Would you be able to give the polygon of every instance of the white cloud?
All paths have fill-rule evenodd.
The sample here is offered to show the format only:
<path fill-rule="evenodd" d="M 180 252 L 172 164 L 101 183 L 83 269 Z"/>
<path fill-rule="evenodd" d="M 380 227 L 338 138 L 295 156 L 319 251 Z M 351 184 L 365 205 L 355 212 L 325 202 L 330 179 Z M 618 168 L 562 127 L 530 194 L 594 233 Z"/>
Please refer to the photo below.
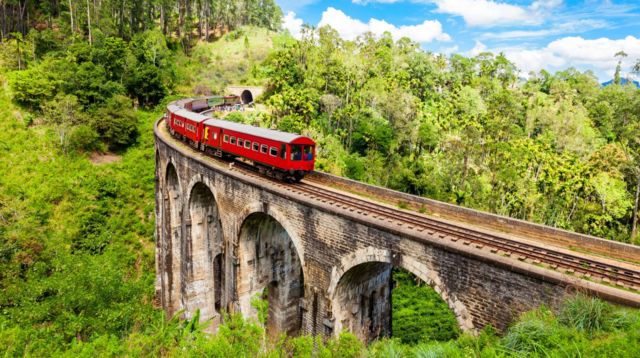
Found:
<path fill-rule="evenodd" d="M 471 56 L 475 56 L 483 52 L 489 51 L 486 45 L 481 42 L 477 40 L 476 39 L 474 47 L 469 51 L 469 53 Z"/>
<path fill-rule="evenodd" d="M 436 12 L 455 15 L 463 17 L 466 23 L 471 26 L 480 26 L 501 25 L 517 23 L 533 23 L 538 21 L 527 12 L 525 8 L 504 3 L 500 3 L 489 0 L 434 0 L 437 7 Z"/>
<path fill-rule="evenodd" d="M 369 32 L 379 36 L 388 31 L 392 36 L 396 40 L 402 37 L 407 37 L 414 41 L 421 43 L 435 41 L 448 41 L 452 39 L 448 34 L 444 33 L 440 22 L 436 20 L 426 20 L 422 23 L 417 25 L 402 26 L 398 27 L 385 21 L 372 18 L 366 23 L 350 17 L 340 10 L 330 7 L 323 12 L 320 22 L 317 27 L 328 25 L 335 29 L 342 37 L 348 40 L 353 40 L 360 35 Z"/>
<path fill-rule="evenodd" d="M 509 40 L 527 38 L 537 38 L 569 33 L 579 33 L 607 27 L 608 23 L 602 20 L 584 19 L 556 24 L 547 29 L 537 30 L 518 30 L 493 33 L 486 33 L 481 36 L 484 39 L 494 39 Z"/>
<path fill-rule="evenodd" d="M 453 45 L 455 46 L 441 48 L 436 51 L 435 52 L 446 55 L 450 55 L 459 52 L 459 46 L 457 45 Z"/>
<path fill-rule="evenodd" d="M 625 38 L 616 40 L 607 38 L 591 39 L 585 39 L 581 37 L 566 37 L 550 42 L 546 47 L 535 49 L 517 48 L 519 47 L 489 49 L 493 53 L 503 52 L 507 58 L 514 62 L 524 75 L 531 71 L 537 72 L 542 69 L 553 71 L 570 67 L 575 67 L 581 69 L 591 69 L 603 81 L 612 78 L 618 60 L 614 55 L 620 51 L 624 51 L 628 56 L 622 60 L 623 75 L 627 73 L 636 60 L 640 58 L 640 39 L 633 36 L 629 36 Z M 488 50 L 481 42 L 477 41 L 473 49 L 468 52 L 472 55 L 476 55 L 478 50 Z"/>
<path fill-rule="evenodd" d="M 534 1 L 530 6 L 530 9 L 534 11 L 546 10 L 550 10 L 558 7 L 562 5 L 564 1 L 560 0 L 536 0 L 538 1 Z"/>
<path fill-rule="evenodd" d="M 301 34 L 301 30 L 303 23 L 303 19 L 297 18 L 295 12 L 290 11 L 283 17 L 283 25 L 284 29 L 288 30 L 289 32 L 294 38 L 299 39 Z"/>
<path fill-rule="evenodd" d="M 545 49 L 532 49 L 534 50 L 513 48 L 514 49 L 504 49 L 505 56 L 511 61 L 521 70 L 523 75 L 527 76 L 530 71 L 537 72 L 543 69 L 549 70 L 553 72 L 554 69 L 558 69 L 567 65 L 567 60 Z"/>
<path fill-rule="evenodd" d="M 408 0 L 415 3 L 431 3 L 435 4 L 437 8 L 434 12 L 459 16 L 463 17 L 467 25 L 481 27 L 511 25 L 533 25 L 542 23 L 549 12 L 554 9 L 562 5 L 563 0 L 538 0 L 534 1 L 528 6 L 521 6 L 509 4 L 503 1 L 487 0 Z M 364 5 L 370 3 L 393 3 L 403 1 L 401 0 L 352 0 L 353 3 Z"/>
<path fill-rule="evenodd" d="M 609 75 L 613 74 L 616 64 L 618 60 L 614 57 L 617 52 L 624 51 L 628 56 L 622 60 L 623 71 L 628 71 L 633 64 L 635 60 L 640 58 L 640 39 L 633 36 L 628 36 L 623 39 L 615 40 L 607 38 L 603 38 L 588 40 L 581 37 L 567 37 L 553 41 L 546 47 L 549 51 L 573 63 L 580 64 L 587 64 L 605 72 Z"/>

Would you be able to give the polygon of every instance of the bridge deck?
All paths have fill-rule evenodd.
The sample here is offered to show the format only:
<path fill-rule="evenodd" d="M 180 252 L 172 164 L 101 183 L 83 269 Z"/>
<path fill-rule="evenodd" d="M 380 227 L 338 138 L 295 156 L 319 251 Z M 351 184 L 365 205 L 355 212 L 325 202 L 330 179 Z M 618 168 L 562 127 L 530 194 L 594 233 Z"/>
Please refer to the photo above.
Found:
<path fill-rule="evenodd" d="M 386 204 L 420 213 L 426 216 L 486 230 L 506 234 L 513 238 L 539 245 L 552 245 L 557 248 L 567 250 L 585 255 L 596 256 L 605 261 L 625 262 L 635 267 L 640 266 L 640 246 L 613 241 L 543 225 L 471 209 L 371 185 L 320 172 L 316 172 L 309 176 L 307 180 L 337 190 L 371 200 L 372 199 Z"/>
<path fill-rule="evenodd" d="M 606 251 L 609 246 L 598 247 L 594 245 L 588 245 L 580 246 L 579 242 L 568 245 L 563 241 L 545 236 L 539 237 L 509 229 L 509 227 L 502 228 L 495 224 L 487 221 L 479 223 L 474 220 L 464 217 L 447 215 L 447 212 L 440 213 L 421 210 L 420 197 L 416 197 L 417 200 L 412 203 L 408 203 L 402 200 L 390 201 L 388 197 L 373 197 L 369 194 L 355 191 L 349 187 L 345 187 L 334 181 L 329 183 L 324 180 L 318 180 L 317 177 L 330 177 L 332 180 L 334 176 L 316 172 L 311 178 L 303 180 L 323 189 L 344 196 L 362 199 L 370 201 L 375 200 L 377 205 L 381 205 L 391 209 L 434 220 L 462 228 L 503 237 L 543 249 L 551 248 L 555 251 L 583 257 L 640 272 L 640 257 L 629 258 L 626 252 L 622 254 L 618 251 Z"/>
<path fill-rule="evenodd" d="M 156 135 L 193 158 L 230 176 L 249 183 L 255 183 L 259 179 L 261 188 L 326 211 L 341 215 L 409 237 L 471 256 L 551 281 L 560 282 L 581 288 L 610 300 L 640 307 L 640 287 L 635 283 L 628 286 L 617 279 L 604 278 L 593 282 L 599 277 L 588 274 L 583 274 L 579 266 L 574 268 L 560 267 L 556 264 L 542 265 L 539 259 L 531 259 L 520 254 L 512 255 L 506 251 L 494 249 L 490 246 L 476 243 L 471 246 L 471 240 L 462 235 L 463 240 L 455 240 L 456 233 L 444 235 L 441 231 L 425 230 L 417 225 L 407 224 L 406 219 L 393 220 L 394 215 L 402 216 L 401 212 L 407 212 L 417 218 L 421 217 L 472 232 L 476 235 L 513 240 L 557 253 L 567 253 L 595 262 L 594 266 L 611 265 L 616 267 L 606 269 L 613 275 L 624 270 L 636 282 L 640 278 L 639 251 L 637 247 L 609 241 L 476 211 L 368 185 L 324 174 L 320 174 L 310 177 L 308 181 L 317 187 L 342 196 L 363 199 L 372 205 L 385 206 L 396 210 L 397 214 L 389 213 L 381 220 L 363 210 L 358 210 L 358 204 L 339 204 L 321 198 L 321 194 L 307 191 L 301 186 L 289 185 L 261 177 L 257 174 L 210 157 L 171 137 L 160 120 L 156 128 Z M 400 210 L 397 206 L 400 201 L 414 208 L 427 208 L 425 215 L 406 210 Z M 507 229 L 495 230 L 501 225 Z M 346 188 L 348 192 L 340 190 Z"/>

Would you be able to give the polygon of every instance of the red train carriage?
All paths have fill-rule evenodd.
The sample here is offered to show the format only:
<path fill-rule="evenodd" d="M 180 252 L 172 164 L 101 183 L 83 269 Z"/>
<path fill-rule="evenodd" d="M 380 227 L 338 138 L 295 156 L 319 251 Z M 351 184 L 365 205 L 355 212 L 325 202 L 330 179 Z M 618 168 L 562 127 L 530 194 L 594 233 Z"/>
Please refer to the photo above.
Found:
<path fill-rule="evenodd" d="M 206 148 L 217 150 L 235 156 L 246 158 L 253 162 L 260 170 L 274 175 L 283 179 L 288 179 L 297 181 L 314 169 L 315 155 L 315 142 L 310 138 L 296 134 L 284 132 L 216 119 L 209 119 L 204 122 L 203 142 Z"/>
<path fill-rule="evenodd" d="M 170 131 L 173 136 L 177 134 L 189 142 L 194 147 L 198 148 L 202 138 L 203 130 L 203 122 L 209 118 L 209 117 L 192 112 L 175 105 L 169 105 L 168 108 L 168 118 L 167 118 Z"/>
<path fill-rule="evenodd" d="M 205 110 L 204 102 L 210 106 L 208 99 L 187 99 L 174 102 L 167 107 L 167 112 L 165 116 L 170 133 L 188 142 L 194 147 L 221 156 L 241 157 L 249 160 L 263 173 L 282 179 L 297 181 L 314 169 L 315 155 L 315 142 L 310 138 L 296 134 L 284 132 L 216 119 L 203 115 L 211 110 Z M 203 110 L 203 114 L 194 113 L 190 110 Z"/>

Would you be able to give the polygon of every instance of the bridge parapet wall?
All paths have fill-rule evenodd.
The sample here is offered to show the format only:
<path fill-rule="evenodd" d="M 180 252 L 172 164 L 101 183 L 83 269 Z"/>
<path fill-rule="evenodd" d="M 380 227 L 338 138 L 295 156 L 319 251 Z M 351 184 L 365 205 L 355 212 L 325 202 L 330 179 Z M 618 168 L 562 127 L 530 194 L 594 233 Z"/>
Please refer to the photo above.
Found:
<path fill-rule="evenodd" d="M 584 252 L 591 252 L 605 256 L 640 263 L 640 246 L 623 243 L 538 224 L 459 206 L 364 183 L 321 172 L 314 172 L 311 176 L 314 180 L 329 186 L 361 194 L 395 204 L 402 203 L 406 204 L 414 210 L 424 211 L 425 214 L 444 219 L 464 223 L 470 226 L 485 228 L 524 238 L 534 237 L 538 240 L 575 249 Z"/>

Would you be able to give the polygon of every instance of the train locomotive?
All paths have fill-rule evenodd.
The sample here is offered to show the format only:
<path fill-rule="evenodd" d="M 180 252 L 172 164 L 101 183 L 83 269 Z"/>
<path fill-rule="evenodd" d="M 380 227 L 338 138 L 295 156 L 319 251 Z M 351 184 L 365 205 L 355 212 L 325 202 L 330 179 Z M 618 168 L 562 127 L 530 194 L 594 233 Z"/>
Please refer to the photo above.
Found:
<path fill-rule="evenodd" d="M 233 104 L 233 96 L 178 100 L 169 104 L 165 116 L 165 121 L 171 135 L 206 153 L 217 157 L 240 160 L 251 165 L 261 173 L 265 175 L 289 182 L 297 182 L 314 170 L 316 144 L 310 137 L 213 118 L 211 114 L 221 111 L 227 111 L 239 108 L 237 104 Z"/>

